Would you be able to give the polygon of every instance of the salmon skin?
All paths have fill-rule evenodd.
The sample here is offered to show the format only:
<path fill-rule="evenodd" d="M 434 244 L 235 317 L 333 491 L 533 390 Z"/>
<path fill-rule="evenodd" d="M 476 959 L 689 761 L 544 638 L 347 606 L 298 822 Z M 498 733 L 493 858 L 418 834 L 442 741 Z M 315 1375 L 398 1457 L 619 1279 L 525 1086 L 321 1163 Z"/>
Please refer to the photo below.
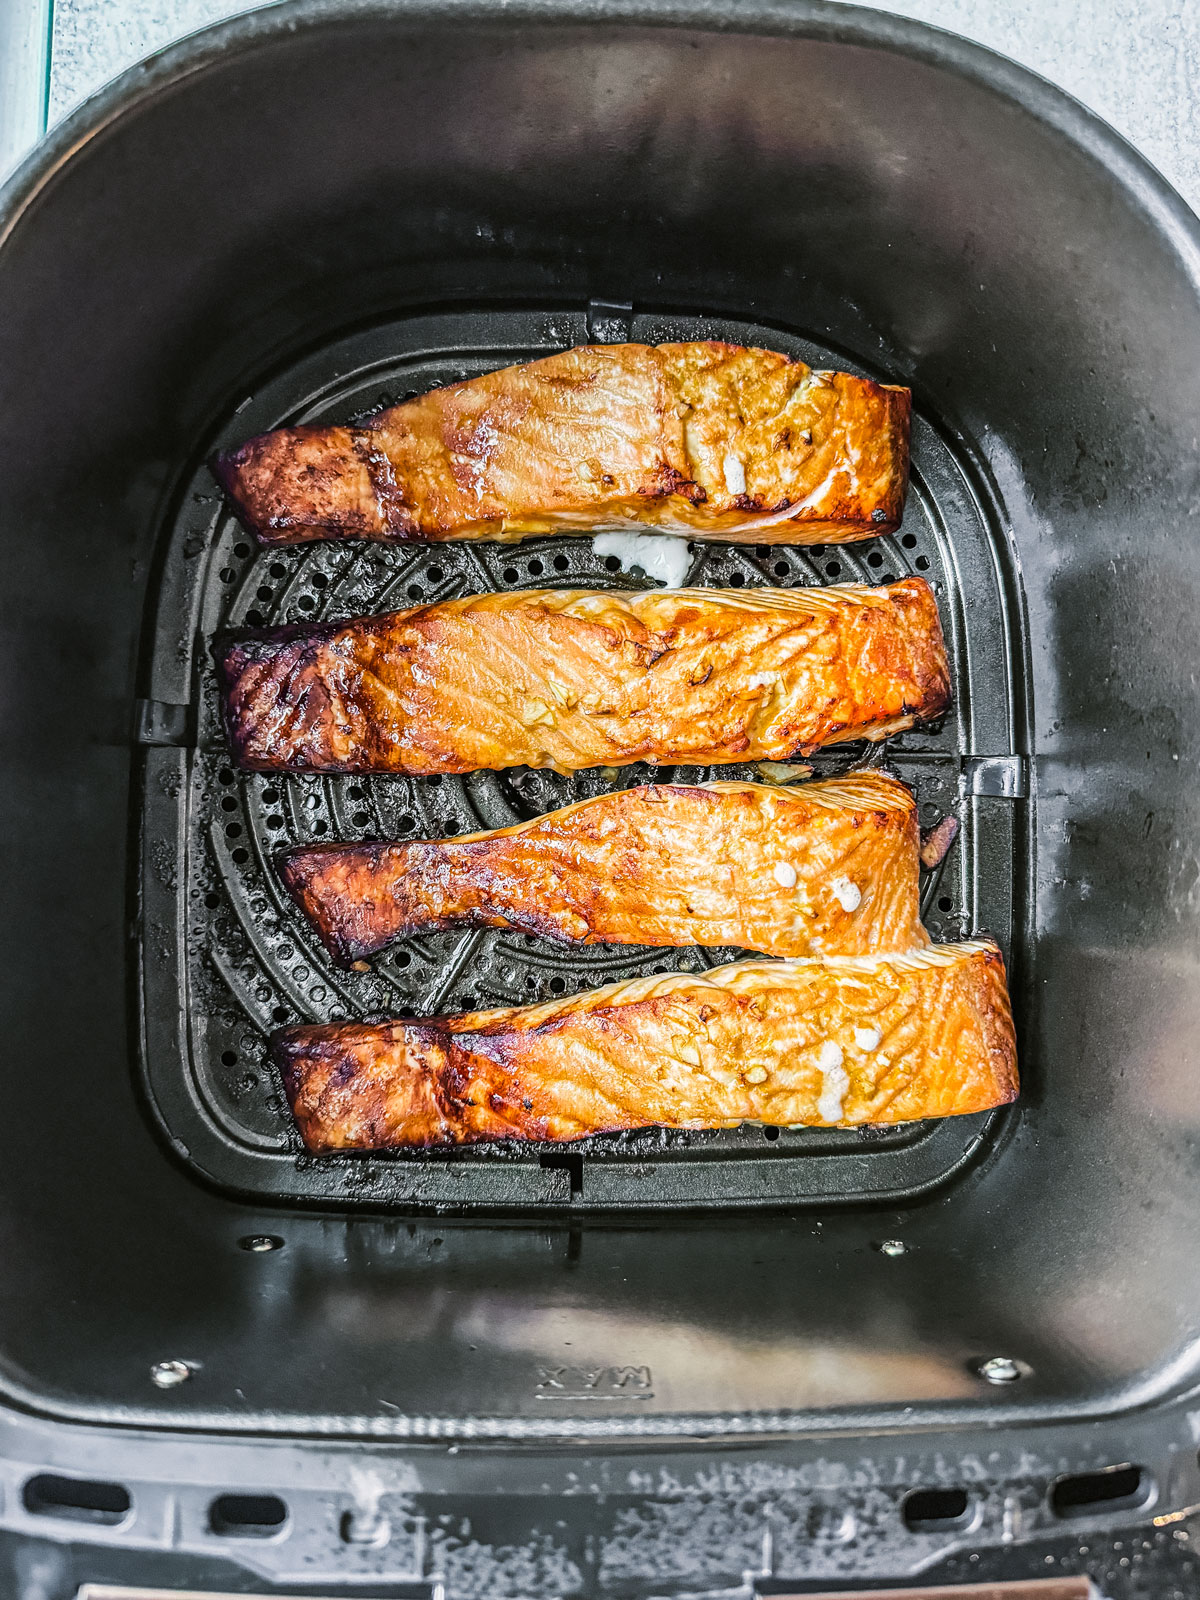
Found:
<path fill-rule="evenodd" d="M 468 538 L 509 541 L 537 535 L 588 533 L 604 528 L 656 528 L 696 538 L 771 543 L 847 542 L 894 530 L 901 521 L 907 486 L 911 397 L 908 389 L 809 367 L 775 352 L 708 341 L 682 344 L 586 346 L 442 388 L 377 413 L 359 426 L 299 426 L 271 432 L 215 457 L 211 467 L 244 525 L 266 545 L 324 539 L 432 542 Z"/>
<path fill-rule="evenodd" d="M 290 851 L 278 864 L 283 880 L 331 953 L 344 964 L 369 956 L 404 935 L 463 928 L 504 927 L 569 943 L 734 946 L 786 958 L 826 952 L 853 955 L 918 948 L 929 942 L 919 915 L 919 831 L 915 800 L 903 784 L 881 773 L 867 772 L 793 788 L 738 782 L 646 785 L 599 796 L 506 829 L 431 841 L 310 845 Z"/>
<path fill-rule="evenodd" d="M 706 764 L 782 759 L 842 740 L 882 738 L 945 711 L 951 697 L 948 666 L 934 595 L 923 578 L 911 577 L 883 588 L 852 586 L 787 590 L 524 591 L 468 597 L 381 616 L 261 632 L 217 644 L 227 727 L 235 759 L 244 769 L 297 772 L 451 774 L 521 765 L 564 772 L 637 761 Z"/>
<path fill-rule="evenodd" d="M 271 1050 L 305 1145 L 312 1152 L 425 1148 L 495 1140 L 558 1141 L 647 1126 L 704 1129 L 755 1121 L 772 1126 L 882 1124 L 982 1111 L 1014 1100 L 1018 1089 L 1014 1032 L 1001 954 L 993 943 L 982 940 L 901 954 L 731 964 L 704 974 L 679 973 L 613 985 L 545 1005 L 438 1019 L 293 1027 L 272 1035 Z"/>

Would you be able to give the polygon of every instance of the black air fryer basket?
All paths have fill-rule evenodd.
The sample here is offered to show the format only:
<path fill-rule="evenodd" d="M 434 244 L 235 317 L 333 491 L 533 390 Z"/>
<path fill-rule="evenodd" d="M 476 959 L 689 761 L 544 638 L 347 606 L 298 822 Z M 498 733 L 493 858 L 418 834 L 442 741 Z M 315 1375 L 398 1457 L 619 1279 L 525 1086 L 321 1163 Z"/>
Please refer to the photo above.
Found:
<path fill-rule="evenodd" d="M 0 196 L 0 608 L 8 906 L 0 960 L 9 1051 L 0 1147 L 0 1592 L 64 1600 L 85 1580 L 270 1593 L 643 1600 L 1091 1573 L 1112 1597 L 1200 1595 L 1189 1546 L 1198 1502 L 1200 862 L 1200 223 L 1119 138 L 1039 79 L 946 34 L 838 4 L 404 3 L 301 0 L 210 29 L 124 76 L 59 129 Z M 643 972 L 713 965 L 723 953 L 595 947 L 582 955 L 512 934 L 433 935 L 396 945 L 366 973 L 336 970 L 280 891 L 270 857 L 289 840 L 432 835 L 504 824 L 590 793 L 601 779 L 517 771 L 438 781 L 238 775 L 227 761 L 208 646 L 217 629 L 381 610 L 483 589 L 642 583 L 604 565 L 585 538 L 414 548 L 317 544 L 263 553 L 228 513 L 204 464 L 212 450 L 289 421 L 345 419 L 437 384 L 583 342 L 727 337 L 912 386 L 915 409 L 911 500 L 899 534 L 840 548 L 696 546 L 691 582 L 745 587 L 928 577 L 938 593 L 956 689 L 943 725 L 890 740 L 886 760 L 915 787 L 925 820 L 955 815 L 959 839 L 924 891 L 934 937 L 988 930 L 1005 948 L 1018 1024 L 1023 1094 L 1006 1112 L 878 1131 L 637 1135 L 554 1149 L 313 1160 L 302 1155 L 263 1046 L 279 1023 L 525 1002 Z"/>

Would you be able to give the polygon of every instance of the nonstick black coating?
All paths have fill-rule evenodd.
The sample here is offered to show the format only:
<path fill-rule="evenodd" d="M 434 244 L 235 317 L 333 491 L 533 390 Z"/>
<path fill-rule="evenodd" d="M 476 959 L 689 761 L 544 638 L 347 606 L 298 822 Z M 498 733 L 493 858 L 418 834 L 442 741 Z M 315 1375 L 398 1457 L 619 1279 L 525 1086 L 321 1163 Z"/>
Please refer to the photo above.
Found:
<path fill-rule="evenodd" d="M 956 1418 L 1108 1414 L 1194 1382 L 1200 1291 L 1192 1260 L 1198 1199 L 1197 983 L 1200 324 L 1196 220 L 1112 134 L 1032 77 L 942 35 L 835 5 L 380 6 L 312 3 L 244 19 L 172 51 L 86 107 L 11 184 L 0 230 L 0 580 L 7 908 L 0 955 L 8 1049 L 0 1143 L 0 1373 L 14 1397 L 63 1413 L 252 1431 L 787 1434 L 839 1418 L 866 1430 L 939 1428 Z M 969 1169 L 905 1207 L 570 1220 L 570 1197 L 540 1221 L 269 1212 L 199 1182 L 192 1150 L 139 1086 L 140 998 L 182 937 L 172 898 L 141 901 L 140 862 L 169 890 L 183 836 L 139 835 L 147 773 L 171 818 L 182 770 L 155 770 L 134 738 L 136 701 L 153 751 L 190 744 L 194 683 L 162 679 L 155 602 L 169 573 L 165 542 L 205 451 L 264 383 L 345 335 L 417 313 L 490 306 L 582 316 L 595 299 L 775 326 L 905 383 L 998 528 L 1000 600 L 1009 618 L 1012 746 L 980 754 L 1028 756 L 1029 800 L 973 796 L 975 837 L 1000 840 L 1018 882 L 1022 1099 L 1004 1132 Z M 565 1360 L 590 1370 L 649 1369 L 650 1385 L 546 1391 L 541 1374 Z M 969 1364 L 999 1351 L 1029 1367 L 1009 1390 L 983 1387 Z M 151 1361 L 194 1359 L 196 1377 L 169 1392 L 148 1384 Z M 198 615 L 178 614 L 176 664 L 199 654 Z M 287 1235 L 286 1251 L 260 1259 L 235 1242 L 255 1231 Z M 187 1041 L 158 997 L 148 1026 L 175 1033 L 181 1078 Z M 980 591 L 964 585 L 961 605 L 968 658 Z M 908 1252 L 894 1261 L 871 1246 L 895 1235 Z"/>

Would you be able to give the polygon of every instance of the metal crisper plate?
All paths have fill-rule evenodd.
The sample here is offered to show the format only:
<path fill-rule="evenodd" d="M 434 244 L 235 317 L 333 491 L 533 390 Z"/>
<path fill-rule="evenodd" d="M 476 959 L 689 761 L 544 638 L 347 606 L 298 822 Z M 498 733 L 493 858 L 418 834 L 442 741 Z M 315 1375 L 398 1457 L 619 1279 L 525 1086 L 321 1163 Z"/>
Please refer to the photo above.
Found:
<path fill-rule="evenodd" d="M 442 1012 L 534 1002 L 657 971 L 704 970 L 744 951 L 559 946 L 525 935 L 497 931 L 426 935 L 391 946 L 364 973 L 336 969 L 281 888 L 271 860 L 285 845 L 322 839 L 431 837 L 507 825 L 606 789 L 661 777 L 756 776 L 752 768 L 624 768 L 611 783 L 596 769 L 567 778 L 527 769 L 444 778 L 279 776 L 235 773 L 223 739 L 209 645 L 215 630 L 375 613 L 474 592 L 539 587 L 649 587 L 597 557 L 586 537 L 436 545 L 313 544 L 261 552 L 231 515 L 202 463 L 182 496 L 168 538 L 153 630 L 152 699 L 142 703 L 143 1075 L 152 1105 L 176 1152 L 220 1186 L 277 1200 L 376 1205 L 611 1208 L 901 1198 L 941 1182 L 982 1148 L 996 1118 L 987 1114 L 891 1129 L 782 1131 L 754 1126 L 704 1134 L 652 1131 L 543 1147 L 317 1159 L 304 1155 L 264 1047 L 269 1030 L 285 1023 Z M 881 759 L 916 789 L 925 825 L 951 810 L 960 820 L 959 838 L 938 873 L 924 875 L 922 909 L 935 939 L 988 929 L 1014 960 L 1015 802 L 1023 786 L 1014 750 L 1014 663 L 1022 660 L 998 520 L 941 435 L 922 417 L 915 418 L 911 496 L 901 534 L 841 548 L 696 545 L 688 582 L 712 587 L 875 582 L 918 571 L 935 585 L 953 666 L 955 705 L 939 730 L 908 733 L 882 747 L 842 746 L 813 759 L 818 775 Z M 411 317 L 337 340 L 268 379 L 238 406 L 203 452 L 290 422 L 343 420 L 439 385 L 594 338 L 657 341 L 711 337 L 774 347 L 818 366 L 857 366 L 846 355 L 776 329 L 723 319 L 641 314 L 593 305 L 589 311 L 460 311 Z"/>

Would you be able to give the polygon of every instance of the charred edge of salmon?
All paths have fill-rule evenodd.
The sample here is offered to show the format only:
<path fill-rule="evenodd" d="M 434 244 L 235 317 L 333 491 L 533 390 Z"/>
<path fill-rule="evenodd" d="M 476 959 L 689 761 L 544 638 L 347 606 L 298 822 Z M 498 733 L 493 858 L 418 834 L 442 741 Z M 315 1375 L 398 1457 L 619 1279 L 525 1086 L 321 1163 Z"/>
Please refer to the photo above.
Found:
<path fill-rule="evenodd" d="M 390 486 L 390 473 L 361 428 L 302 425 L 266 433 L 210 457 L 209 467 L 242 525 L 263 545 L 358 538 L 401 540 L 418 536 L 415 519 Z"/>
<path fill-rule="evenodd" d="M 355 1147 L 343 1147 L 317 1135 L 303 1107 L 303 1096 L 309 1081 L 325 1059 L 337 1063 L 324 1086 L 325 1090 L 351 1087 L 360 1077 L 357 1061 L 341 1052 L 337 1024 L 324 1028 L 300 1025 L 275 1031 L 268 1039 L 268 1056 L 280 1079 L 297 1129 L 306 1148 L 313 1153 L 357 1154 Z M 449 1058 L 449 1033 L 439 1019 L 416 1019 L 405 1023 L 406 1038 L 416 1047 L 440 1058 L 436 1067 L 421 1074 L 415 1085 L 435 1113 L 439 1111 L 438 1088 L 446 1078 L 455 1076 Z M 455 1138 L 453 1125 L 440 1119 L 440 1126 L 430 1126 L 424 1137 L 414 1137 L 407 1149 L 445 1148 L 461 1141 Z M 367 1115 L 367 1141 L 360 1146 L 361 1150 L 382 1149 Z"/>
<path fill-rule="evenodd" d="M 257 537 L 259 532 L 250 507 L 241 491 L 241 472 L 252 442 L 214 454 L 208 458 L 207 464 L 239 522 L 248 532 Z"/>
<path fill-rule="evenodd" d="M 239 704 L 240 692 L 247 670 L 257 665 L 269 666 L 290 646 L 301 646 L 291 663 L 292 671 L 301 671 L 317 655 L 322 645 L 338 630 L 358 623 L 370 623 L 380 620 L 371 617 L 329 622 L 298 623 L 258 629 L 231 629 L 218 632 L 209 645 L 217 670 L 222 723 L 236 766 L 243 770 L 284 771 L 308 771 L 303 762 L 276 757 L 257 762 L 247 758 L 246 749 L 255 734 L 252 722 L 243 727 Z M 370 749 L 365 747 L 359 767 L 345 767 L 345 772 L 371 772 Z"/>
<path fill-rule="evenodd" d="M 337 964 L 345 968 L 379 951 L 415 929 L 404 928 L 395 932 L 378 933 L 369 939 L 353 938 L 345 922 L 336 918 L 325 899 L 311 892 L 314 871 L 321 857 L 340 855 L 350 849 L 366 862 L 374 862 L 395 848 L 394 843 L 362 841 L 350 847 L 338 842 L 326 842 L 296 847 L 277 856 L 273 864 L 285 888 Z M 428 918 L 421 931 L 440 931 L 451 924 Z"/>
<path fill-rule="evenodd" d="M 394 926 L 384 926 L 379 918 L 369 927 L 364 916 L 356 936 L 347 918 L 341 918 L 329 897 L 312 892 L 314 874 L 322 857 L 343 856 L 349 861 L 356 860 L 366 870 L 386 855 L 422 854 L 428 859 L 414 871 L 429 870 L 429 857 L 436 857 L 442 845 L 455 846 L 458 842 L 453 839 L 347 843 L 332 841 L 298 847 L 276 858 L 275 866 L 287 890 L 335 962 L 344 968 L 377 954 L 399 940 L 419 934 L 494 928 L 531 935 L 565 948 L 605 941 L 589 935 L 581 939 L 568 937 L 552 918 L 540 914 L 536 905 L 497 904 L 490 914 L 481 907 L 467 907 L 459 911 L 408 916 Z"/>

